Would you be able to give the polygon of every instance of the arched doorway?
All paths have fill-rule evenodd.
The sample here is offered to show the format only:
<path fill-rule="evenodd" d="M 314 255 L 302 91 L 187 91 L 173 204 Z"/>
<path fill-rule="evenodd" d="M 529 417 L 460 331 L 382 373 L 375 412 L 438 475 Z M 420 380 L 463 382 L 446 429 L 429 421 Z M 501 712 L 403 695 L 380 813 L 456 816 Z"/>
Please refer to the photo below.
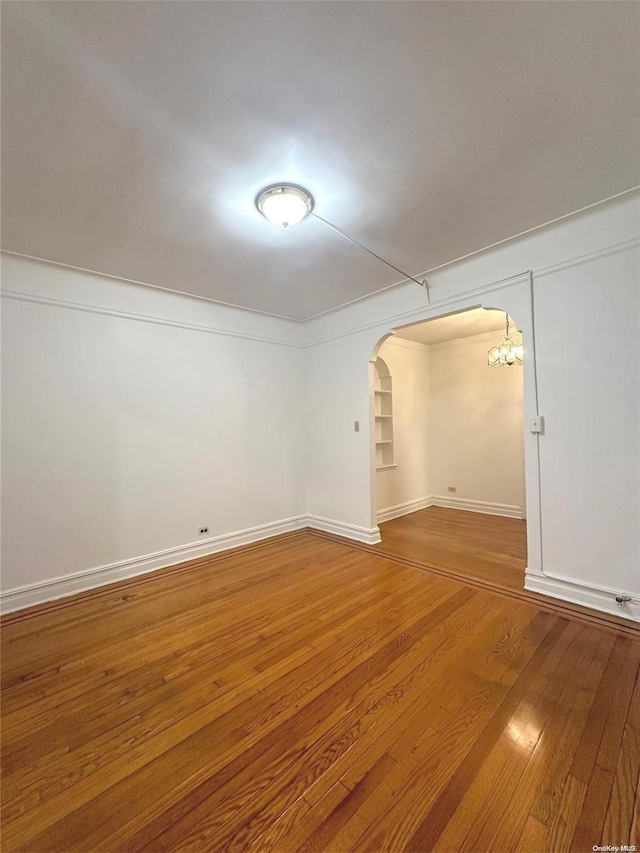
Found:
<path fill-rule="evenodd" d="M 380 389 L 373 388 L 374 469 L 372 473 L 372 503 L 382 539 L 379 549 L 490 585 L 523 589 L 526 567 L 540 569 L 539 492 L 537 486 L 537 437 L 528 432 L 525 413 L 535 396 L 531 387 L 533 347 L 527 349 L 529 388 L 523 366 L 489 367 L 487 361 L 488 348 L 504 340 L 506 311 L 477 305 L 406 326 L 397 326 L 377 342 L 372 356 L 374 385 L 381 362 L 386 368 L 386 382 L 393 391 L 393 408 L 386 413 L 393 428 L 391 435 L 392 456 L 384 461 L 377 442 L 382 441 Z M 523 330 L 510 315 L 510 337 L 520 344 Z M 533 469 L 533 482 L 527 482 Z"/>

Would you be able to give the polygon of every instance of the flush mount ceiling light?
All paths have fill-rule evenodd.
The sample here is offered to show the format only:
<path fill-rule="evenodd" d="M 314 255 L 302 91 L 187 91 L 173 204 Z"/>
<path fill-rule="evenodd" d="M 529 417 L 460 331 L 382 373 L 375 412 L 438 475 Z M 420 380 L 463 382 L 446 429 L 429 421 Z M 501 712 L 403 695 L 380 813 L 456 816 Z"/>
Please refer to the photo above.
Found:
<path fill-rule="evenodd" d="M 499 345 L 491 348 L 488 353 L 488 366 L 504 366 L 521 365 L 523 361 L 523 346 L 514 342 L 510 336 L 509 327 L 509 317 L 506 313 L 506 335 L 504 341 Z"/>
<path fill-rule="evenodd" d="M 256 206 L 268 221 L 285 228 L 300 223 L 313 209 L 314 202 L 310 193 L 304 188 L 289 184 L 278 184 L 266 188 L 259 193 L 256 199 Z"/>
<path fill-rule="evenodd" d="M 309 215 L 321 222 L 346 239 L 375 258 L 399 273 L 405 278 L 413 281 L 425 289 L 429 303 L 430 297 L 429 285 L 426 278 L 421 281 L 403 271 L 360 243 L 344 231 L 322 217 L 313 213 L 314 201 L 312 195 L 304 188 L 296 185 L 283 183 L 269 186 L 258 193 L 255 202 L 257 208 L 269 222 L 285 228 L 297 224 Z"/>

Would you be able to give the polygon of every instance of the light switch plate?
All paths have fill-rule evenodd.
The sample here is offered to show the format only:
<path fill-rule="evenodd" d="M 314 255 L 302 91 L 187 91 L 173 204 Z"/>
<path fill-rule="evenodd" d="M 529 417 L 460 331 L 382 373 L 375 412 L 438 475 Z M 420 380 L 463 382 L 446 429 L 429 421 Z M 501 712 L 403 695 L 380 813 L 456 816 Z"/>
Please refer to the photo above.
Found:
<path fill-rule="evenodd" d="M 541 415 L 537 415 L 530 418 L 530 432 L 533 434 L 544 434 L 544 417 Z"/>

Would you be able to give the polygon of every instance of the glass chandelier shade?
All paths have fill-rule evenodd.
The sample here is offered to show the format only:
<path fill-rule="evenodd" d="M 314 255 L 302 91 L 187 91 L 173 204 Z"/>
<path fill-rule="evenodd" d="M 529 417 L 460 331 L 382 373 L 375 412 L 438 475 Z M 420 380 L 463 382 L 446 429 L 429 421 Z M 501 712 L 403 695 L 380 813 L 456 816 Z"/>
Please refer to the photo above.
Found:
<path fill-rule="evenodd" d="M 499 345 L 491 348 L 488 353 L 488 366 L 504 366 L 521 365 L 523 361 L 523 348 L 522 344 L 518 344 L 510 337 L 509 326 L 509 317 L 507 313 L 506 318 L 506 333 L 504 341 Z"/>

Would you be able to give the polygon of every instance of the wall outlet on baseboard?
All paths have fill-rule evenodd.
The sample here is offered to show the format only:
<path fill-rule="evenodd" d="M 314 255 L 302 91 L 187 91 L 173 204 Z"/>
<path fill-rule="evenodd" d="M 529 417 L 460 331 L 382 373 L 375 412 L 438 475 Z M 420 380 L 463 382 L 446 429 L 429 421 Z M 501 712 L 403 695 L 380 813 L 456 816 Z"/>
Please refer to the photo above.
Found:
<path fill-rule="evenodd" d="M 448 492 L 453 493 L 457 492 L 456 491 L 456 487 L 454 486 L 448 486 Z"/>
<path fill-rule="evenodd" d="M 209 532 L 209 528 L 207 527 L 201 527 L 199 530 L 199 535 L 203 535 L 208 533 Z"/>

